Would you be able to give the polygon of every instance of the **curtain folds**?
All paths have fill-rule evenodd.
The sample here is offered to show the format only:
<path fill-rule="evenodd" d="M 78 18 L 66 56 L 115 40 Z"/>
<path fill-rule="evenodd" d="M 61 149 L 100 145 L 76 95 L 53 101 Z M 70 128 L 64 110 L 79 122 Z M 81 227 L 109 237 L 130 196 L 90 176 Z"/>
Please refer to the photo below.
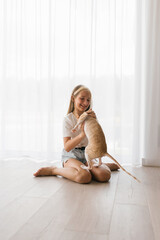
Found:
<path fill-rule="evenodd" d="M 145 19 L 144 30 L 145 28 L 144 34 L 144 38 L 146 39 L 144 47 L 143 62 L 145 84 L 144 85 L 144 101 L 145 105 L 144 120 L 144 153 L 142 161 L 143 165 L 148 166 L 160 166 L 160 105 L 159 107 L 160 99 L 160 2 L 157 0 L 153 1 L 147 1 L 145 11 Z"/>
<path fill-rule="evenodd" d="M 66 114 L 72 89 L 78 84 L 84 84 L 91 89 L 93 96 L 93 108 L 105 133 L 109 151 L 121 164 L 148 165 L 159 165 L 160 127 L 159 92 L 159 61 L 160 54 L 159 41 L 160 27 L 159 23 L 160 7 L 159 1 L 117 0 L 100 0 L 20 0 L 0 0 L 0 50 L 1 54 L 0 59 L 0 159 L 9 158 L 30 158 L 38 160 L 58 161 L 63 147 L 62 128 L 63 118 Z"/>

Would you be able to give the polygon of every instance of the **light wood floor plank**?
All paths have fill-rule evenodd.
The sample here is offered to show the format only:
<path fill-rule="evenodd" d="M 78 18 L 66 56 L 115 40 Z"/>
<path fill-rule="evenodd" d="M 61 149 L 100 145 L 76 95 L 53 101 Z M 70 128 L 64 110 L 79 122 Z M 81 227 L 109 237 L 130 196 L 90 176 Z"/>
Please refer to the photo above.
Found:
<path fill-rule="evenodd" d="M 135 204 L 147 206 L 147 200 L 145 194 L 143 183 L 143 179 L 141 178 L 141 174 L 140 169 L 142 168 L 135 168 L 127 166 L 128 167 L 125 167 L 127 171 L 131 172 L 134 175 L 141 179 L 141 183 L 140 183 L 136 181 L 125 173 L 126 172 L 121 172 L 119 175 L 119 176 L 116 193 L 115 201 L 116 203 L 129 204 Z"/>
<path fill-rule="evenodd" d="M 117 182 L 118 181 L 112 181 L 114 182 L 106 183 L 98 183 L 92 184 L 87 186 L 81 194 L 81 197 L 78 203 L 78 200 L 77 203 L 76 208 L 74 212 L 72 210 L 72 216 L 66 227 L 67 230 L 78 231 L 83 231 L 101 234 L 106 234 L 109 232 L 109 228 L 111 219 L 112 211 L 114 200 Z M 117 177 L 115 173 L 115 180 L 117 180 Z"/>
<path fill-rule="evenodd" d="M 149 210 L 151 219 L 152 220 L 152 224 L 154 231 L 155 236 L 155 240 L 159 240 L 160 238 L 160 168 L 154 168 L 156 167 L 150 168 L 147 167 L 143 169 L 142 174 L 143 172 L 144 186 L 145 192 Z"/>
<path fill-rule="evenodd" d="M 10 238 L 13 235 L 25 224 L 26 224 L 27 220 L 37 212 L 39 208 L 43 205 L 46 200 L 47 199 L 37 198 L 19 198 L 21 199 L 17 199 L 14 201 L 1 211 L 0 216 L 0 239 L 1 239 L 5 240 Z"/>
<path fill-rule="evenodd" d="M 58 237 L 60 238 L 51 238 L 51 235 L 44 236 L 44 238 L 40 238 L 40 240 L 51 240 L 55 239 L 56 240 L 83 240 L 81 239 L 86 240 L 108 240 L 108 236 L 106 235 L 99 234 L 93 233 L 80 232 L 74 231 L 70 231 L 66 230 Z"/>
<path fill-rule="evenodd" d="M 114 189 L 114 185 L 112 189 L 107 182 L 102 184 L 94 182 L 90 184 L 79 184 L 66 180 L 66 184 L 63 185 L 60 190 L 56 192 L 53 196 L 49 198 L 45 204 L 39 210 L 15 235 L 13 239 L 21 239 L 27 232 L 27 239 L 38 239 L 42 236 L 49 233 L 52 235 L 57 236 L 57 239 L 62 235 L 64 230 L 66 230 L 70 232 L 77 231 L 92 233 L 98 233 L 102 235 L 107 232 L 107 221 L 111 219 L 111 214 L 110 216 L 111 208 L 109 211 L 108 203 L 112 201 L 111 194 Z M 98 196 L 100 196 L 103 195 L 99 201 Z M 89 218 L 90 224 L 86 224 Z M 106 193 L 108 188 L 108 194 Z"/>
<path fill-rule="evenodd" d="M 131 172 L 141 180 L 140 184 L 122 171 L 112 172 L 112 176 L 109 183 L 98 183 L 93 181 L 89 184 L 78 184 L 61 177 L 46 177 L 34 178 L 32 174 L 39 168 L 43 166 L 48 166 L 53 164 L 37 163 L 30 161 L 0 161 L 0 239 L 7 240 L 48 240 L 52 239 L 57 240 L 70 240 L 74 239 L 95 240 L 122 240 L 160 240 L 160 212 L 159 208 L 160 198 L 160 168 L 143 167 L 135 168 L 127 166 L 126 169 Z"/>
<path fill-rule="evenodd" d="M 111 224 L 110 232 L 109 236 L 110 236 L 109 240 L 139 240 L 137 239 L 144 240 L 154 240 L 154 234 L 152 226 L 149 212 L 147 207 L 146 206 L 142 206 L 131 204 L 115 204 L 112 221 Z"/>

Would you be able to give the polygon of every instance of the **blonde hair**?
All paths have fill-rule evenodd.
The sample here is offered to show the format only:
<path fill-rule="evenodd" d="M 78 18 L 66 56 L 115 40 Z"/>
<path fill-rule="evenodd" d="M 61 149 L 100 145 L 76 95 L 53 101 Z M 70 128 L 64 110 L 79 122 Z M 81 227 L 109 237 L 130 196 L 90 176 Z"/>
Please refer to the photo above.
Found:
<path fill-rule="evenodd" d="M 79 85 L 75 87 L 72 92 L 71 96 L 68 110 L 67 114 L 68 114 L 74 111 L 74 106 L 73 97 L 77 97 L 80 92 L 83 91 L 88 91 L 90 93 L 91 97 L 91 102 L 89 106 L 86 110 L 86 111 L 89 110 L 90 106 L 91 108 L 92 102 L 92 97 L 91 92 L 88 88 L 83 85 Z"/>

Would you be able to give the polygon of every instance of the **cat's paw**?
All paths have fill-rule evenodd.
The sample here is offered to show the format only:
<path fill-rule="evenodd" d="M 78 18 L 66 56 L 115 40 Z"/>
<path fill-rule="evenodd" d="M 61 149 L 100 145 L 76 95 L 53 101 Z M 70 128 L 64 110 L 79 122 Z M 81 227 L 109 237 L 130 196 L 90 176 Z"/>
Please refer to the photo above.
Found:
<path fill-rule="evenodd" d="M 91 170 L 92 168 L 87 166 L 81 165 L 81 169 L 82 168 L 86 170 Z"/>
<path fill-rule="evenodd" d="M 98 167 L 102 164 L 96 163 L 95 163 L 94 162 L 93 167 Z"/>
<path fill-rule="evenodd" d="M 98 167 L 102 165 L 102 163 L 98 162 L 97 162 L 93 164 L 94 167 Z"/>

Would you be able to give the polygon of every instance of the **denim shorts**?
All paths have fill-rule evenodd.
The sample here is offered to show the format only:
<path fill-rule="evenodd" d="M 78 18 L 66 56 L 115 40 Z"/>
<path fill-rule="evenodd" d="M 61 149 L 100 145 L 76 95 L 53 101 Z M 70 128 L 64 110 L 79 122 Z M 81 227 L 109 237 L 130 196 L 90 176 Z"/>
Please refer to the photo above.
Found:
<path fill-rule="evenodd" d="M 76 148 L 72 149 L 72 150 L 68 152 L 63 149 L 62 154 L 61 160 L 62 162 L 62 166 L 68 159 L 73 158 L 78 160 L 84 164 L 87 162 L 85 156 L 85 152 L 84 148 L 83 150 L 79 148 Z"/>

